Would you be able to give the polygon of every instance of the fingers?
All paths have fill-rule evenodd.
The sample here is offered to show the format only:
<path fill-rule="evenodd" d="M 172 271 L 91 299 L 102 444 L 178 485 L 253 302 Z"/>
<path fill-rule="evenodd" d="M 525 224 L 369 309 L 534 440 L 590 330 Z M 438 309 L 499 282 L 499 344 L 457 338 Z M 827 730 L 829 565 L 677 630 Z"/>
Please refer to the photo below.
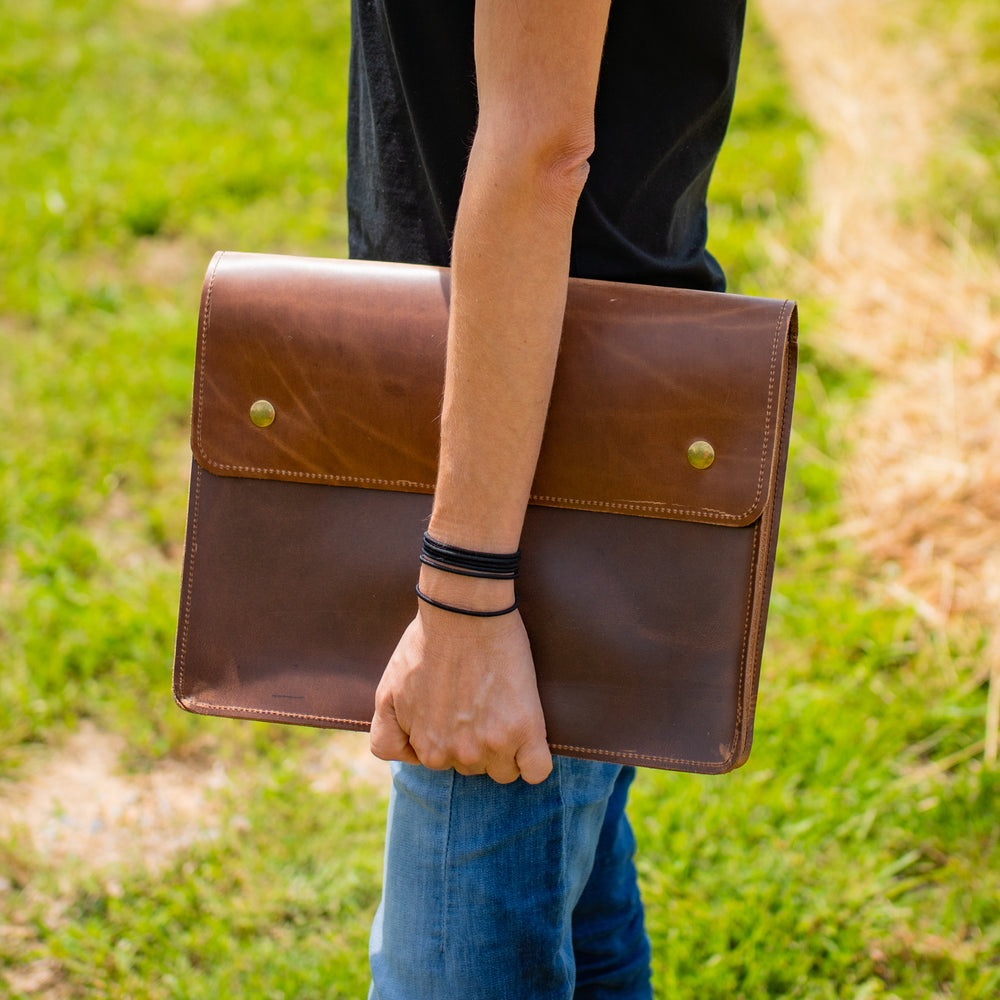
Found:
<path fill-rule="evenodd" d="M 520 778 L 531 784 L 537 784 L 544 780 L 552 770 L 551 756 L 546 745 L 545 753 L 533 759 L 529 756 L 528 775 L 522 770 L 520 757 L 510 758 L 504 761 L 494 760 L 487 766 L 469 766 L 458 764 L 453 765 L 454 771 L 464 776 L 479 776 L 486 775 L 499 784 L 509 784 Z"/>
<path fill-rule="evenodd" d="M 499 784 L 507 784 L 521 778 L 530 784 L 538 784 L 545 780 L 552 771 L 552 756 L 542 728 L 538 733 L 528 739 L 517 750 L 492 748 L 483 751 L 481 756 L 468 755 L 456 761 L 451 759 L 446 763 L 440 758 L 441 767 L 453 767 L 459 773 L 466 776 L 486 774 Z"/>
<path fill-rule="evenodd" d="M 528 732 L 520 746 L 492 756 L 485 772 L 500 784 L 511 783 L 519 777 L 530 784 L 538 784 L 545 780 L 552 771 L 552 757 L 545 735 L 544 723 L 539 715 L 538 719 L 533 721 L 529 720 L 525 728 Z"/>
<path fill-rule="evenodd" d="M 425 748 L 420 753 L 411 743 L 408 735 L 401 727 L 390 703 L 383 703 L 377 708 L 371 730 L 371 752 L 381 759 L 422 765 L 432 770 L 452 769 L 464 776 L 486 775 L 499 784 L 509 784 L 521 777 L 529 784 L 537 784 L 545 780 L 552 771 L 552 756 L 544 736 L 538 737 L 522 746 L 516 753 L 500 753 L 493 749 L 480 754 L 474 753 L 467 747 L 462 751 L 450 750 L 443 747 Z"/>
<path fill-rule="evenodd" d="M 521 777 L 529 784 L 538 784 L 545 780 L 551 772 L 553 767 L 551 752 L 545 739 L 541 738 L 525 744 L 518 752 L 516 759 L 516 765 Z"/>
<path fill-rule="evenodd" d="M 505 784 L 514 781 L 520 774 L 513 750 L 507 750 L 471 739 L 450 739 L 437 742 L 425 742 L 415 736 L 411 744 L 421 764 L 431 770 L 454 770 L 459 774 L 466 777 L 487 775 L 499 783 Z"/>

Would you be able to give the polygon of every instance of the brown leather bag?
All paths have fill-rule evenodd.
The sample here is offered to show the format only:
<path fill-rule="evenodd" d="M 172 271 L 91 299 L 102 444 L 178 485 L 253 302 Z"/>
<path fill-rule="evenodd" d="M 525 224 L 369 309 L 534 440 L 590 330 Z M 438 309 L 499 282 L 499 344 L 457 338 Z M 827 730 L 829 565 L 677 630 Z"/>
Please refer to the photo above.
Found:
<path fill-rule="evenodd" d="M 546 432 L 522 539 L 521 610 L 532 645 L 550 745 L 555 753 L 685 771 L 723 772 L 743 764 L 749 753 L 789 434 L 796 358 L 796 306 L 790 302 L 573 278 Z M 174 672 L 175 700 L 192 712 L 354 730 L 369 728 L 375 687 L 402 631 L 415 614 L 418 557 L 435 479 L 448 304 L 449 271 L 421 266 L 219 252 L 209 267 L 203 291 L 194 388 L 189 518 Z"/>

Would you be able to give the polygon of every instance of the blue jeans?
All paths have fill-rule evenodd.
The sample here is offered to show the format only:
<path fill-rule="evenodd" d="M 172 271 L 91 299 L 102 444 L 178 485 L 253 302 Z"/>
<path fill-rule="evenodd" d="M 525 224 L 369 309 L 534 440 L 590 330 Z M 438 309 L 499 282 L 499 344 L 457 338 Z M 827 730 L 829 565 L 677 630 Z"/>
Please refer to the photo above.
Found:
<path fill-rule="evenodd" d="M 648 1000 L 651 996 L 649 951 L 633 860 L 635 841 L 623 809 L 634 769 L 555 756 L 553 773 L 539 786 L 520 781 L 501 786 L 485 776 L 472 777 L 394 763 L 387 836 L 383 897 L 371 933 L 372 1000 Z"/>

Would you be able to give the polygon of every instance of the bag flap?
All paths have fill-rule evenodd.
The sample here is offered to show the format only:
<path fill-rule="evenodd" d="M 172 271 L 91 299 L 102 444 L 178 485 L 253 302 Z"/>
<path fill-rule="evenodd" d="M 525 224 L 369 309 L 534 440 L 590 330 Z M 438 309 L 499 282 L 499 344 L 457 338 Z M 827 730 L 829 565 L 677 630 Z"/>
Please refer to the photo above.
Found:
<path fill-rule="evenodd" d="M 193 402 L 192 446 L 199 465 L 215 474 L 431 493 L 435 482 L 449 291 L 449 270 L 422 266 L 225 252 L 213 257 L 203 289 Z M 782 456 L 781 426 L 794 378 L 796 315 L 793 302 L 571 278 L 560 356 L 532 498 L 534 504 L 737 525 L 753 522 L 766 506 Z M 693 468 L 688 451 L 694 442 L 708 442 L 715 459 L 708 468 Z"/>

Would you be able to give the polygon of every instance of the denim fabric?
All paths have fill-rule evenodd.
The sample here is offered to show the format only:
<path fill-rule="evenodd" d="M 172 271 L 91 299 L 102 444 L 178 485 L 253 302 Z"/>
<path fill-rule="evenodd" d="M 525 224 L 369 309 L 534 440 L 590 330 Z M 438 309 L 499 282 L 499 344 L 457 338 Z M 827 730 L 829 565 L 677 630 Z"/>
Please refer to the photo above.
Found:
<path fill-rule="evenodd" d="M 385 889 L 371 935 L 372 1000 L 571 1000 L 647 1000 L 650 996 L 649 952 L 633 862 L 634 839 L 623 809 L 634 772 L 631 768 L 555 757 L 553 774 L 541 785 L 500 785 L 485 776 L 470 777 L 408 765 L 394 764 L 385 860 Z"/>

